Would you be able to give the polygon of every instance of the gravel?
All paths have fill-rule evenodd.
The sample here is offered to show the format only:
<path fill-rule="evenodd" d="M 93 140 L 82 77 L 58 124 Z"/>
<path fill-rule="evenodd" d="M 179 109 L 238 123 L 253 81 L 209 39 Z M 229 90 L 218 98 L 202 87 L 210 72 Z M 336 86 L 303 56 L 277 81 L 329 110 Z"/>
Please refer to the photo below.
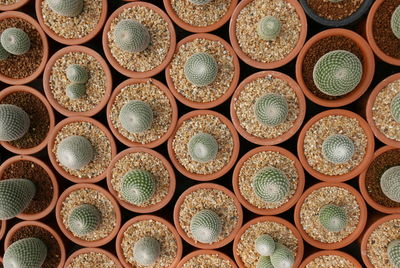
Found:
<path fill-rule="evenodd" d="M 231 264 L 229 261 L 222 258 L 217 254 L 202 254 L 194 257 L 190 259 L 186 262 L 183 264 L 182 268 L 232 268 Z"/>
<path fill-rule="evenodd" d="M 66 268 L 88 268 L 92 267 L 103 268 L 118 268 L 114 261 L 104 254 L 96 252 L 90 252 L 88 253 L 83 253 L 76 256 Z"/>
<path fill-rule="evenodd" d="M 324 255 L 318 257 L 314 259 L 308 264 L 304 267 L 307 268 L 355 268 L 355 267 L 350 261 L 343 257 L 336 255 Z"/>

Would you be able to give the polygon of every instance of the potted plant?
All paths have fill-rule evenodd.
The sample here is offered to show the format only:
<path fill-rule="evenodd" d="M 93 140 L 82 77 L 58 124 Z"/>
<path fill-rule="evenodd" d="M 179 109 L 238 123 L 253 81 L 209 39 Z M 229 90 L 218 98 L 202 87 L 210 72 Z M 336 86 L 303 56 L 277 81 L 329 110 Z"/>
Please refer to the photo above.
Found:
<path fill-rule="evenodd" d="M 153 78 L 143 78 L 141 79 L 129 79 L 121 83 L 113 92 L 107 106 L 107 118 L 109 127 L 118 140 L 129 147 L 136 146 L 141 146 L 153 148 L 162 144 L 170 137 L 175 128 L 178 117 L 178 109 L 175 99 L 169 90 L 164 84 Z"/>
<path fill-rule="evenodd" d="M 66 116 L 93 116 L 102 110 L 107 103 L 112 91 L 112 76 L 109 68 L 105 60 L 95 51 L 89 48 L 81 46 L 69 46 L 58 51 L 51 57 L 46 66 L 43 78 L 43 85 L 46 96 L 50 103 L 57 111 Z"/>
<path fill-rule="evenodd" d="M 101 266 L 116 268 L 123 268 L 118 259 L 118 258 L 108 251 L 100 248 L 83 248 L 76 251 L 70 255 L 67 259 L 65 263 L 65 268 L 79 268 L 83 266 L 92 267 L 103 267 Z"/>
<path fill-rule="evenodd" d="M 294 0 L 276 1 L 266 2 L 262 0 L 246 0 L 240 2 L 233 13 L 229 27 L 229 37 L 233 48 L 238 56 L 246 63 L 253 67 L 261 69 L 272 69 L 280 67 L 288 63 L 296 57 L 303 45 L 305 41 L 307 33 L 307 19 L 302 7 L 298 2 Z"/>
<path fill-rule="evenodd" d="M 196 250 L 185 256 L 178 264 L 177 268 L 182 268 L 201 267 L 201 265 L 208 265 L 212 267 L 227 268 L 237 268 L 237 266 L 233 260 L 230 257 L 223 253 L 215 250 Z"/>
<path fill-rule="evenodd" d="M 243 137 L 251 142 L 261 145 L 273 145 L 284 142 L 295 134 L 300 127 L 304 119 L 306 111 L 306 104 L 304 96 L 298 84 L 291 78 L 283 73 L 272 71 L 264 71 L 253 74 L 242 81 L 233 94 L 230 105 L 230 112 L 233 124 L 237 130 Z"/>
<path fill-rule="evenodd" d="M 375 62 L 373 53 L 367 42 L 359 35 L 352 31 L 344 29 L 328 29 L 317 34 L 308 40 L 300 52 L 296 62 L 296 78 L 306 97 L 315 103 L 327 107 L 337 107 L 346 105 L 356 100 L 364 94 L 371 82 L 373 78 L 375 67 Z M 339 75 L 338 70 L 347 70 Z"/>
<path fill-rule="evenodd" d="M 345 267 L 358 268 L 362 268 L 361 264 L 352 256 L 344 252 L 335 250 L 323 250 L 314 253 L 307 257 L 301 264 L 299 268 L 316 268 L 339 267 Z"/>
<path fill-rule="evenodd" d="M 202 33 L 190 35 L 179 42 L 172 60 L 165 70 L 166 79 L 168 86 L 173 94 L 179 101 L 188 106 L 197 109 L 206 109 L 214 107 L 224 102 L 231 96 L 237 85 L 239 79 L 240 69 L 239 61 L 234 51 L 228 42 L 215 35 Z"/>
<path fill-rule="evenodd" d="M 114 11 L 108 19 L 105 25 L 103 33 L 103 49 L 108 60 L 115 69 L 126 76 L 134 78 L 142 78 L 151 77 L 161 72 L 168 64 L 171 60 L 176 47 L 176 39 L 175 30 L 171 20 L 166 13 L 155 5 L 143 1 L 139 1 L 126 4 Z"/>
<path fill-rule="evenodd" d="M 2 11 L 6 11 L 18 9 L 23 6 L 29 2 L 29 0 L 11 0 L 9 1 L 5 1 L 5 3 L 0 4 L 0 10 Z"/>

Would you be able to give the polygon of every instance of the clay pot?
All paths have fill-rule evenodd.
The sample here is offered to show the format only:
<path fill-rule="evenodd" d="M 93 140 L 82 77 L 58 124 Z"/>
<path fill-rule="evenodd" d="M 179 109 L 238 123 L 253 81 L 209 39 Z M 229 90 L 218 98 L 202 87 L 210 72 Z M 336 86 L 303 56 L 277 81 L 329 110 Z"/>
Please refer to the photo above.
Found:
<path fill-rule="evenodd" d="M 164 219 L 153 215 L 140 215 L 142 216 L 137 216 L 131 219 L 124 224 L 119 231 L 116 240 L 116 244 L 115 248 L 116 248 L 117 255 L 120 261 L 125 268 L 135 268 L 131 264 L 126 261 L 121 245 L 124 236 L 124 232 L 132 225 L 138 222 L 143 221 L 150 220 L 159 222 L 167 227 L 172 233 L 176 242 L 177 246 L 177 251 L 176 256 L 171 265 L 164 268 L 174 268 L 178 264 L 181 259 L 183 248 L 182 240 L 173 225 Z"/>
<path fill-rule="evenodd" d="M 341 109 L 335 109 L 331 110 L 328 110 L 320 113 L 311 118 L 304 126 L 300 133 L 298 140 L 297 147 L 298 157 L 304 168 L 310 175 L 322 181 L 331 182 L 343 182 L 352 179 L 358 175 L 367 168 L 371 161 L 373 157 L 374 149 L 374 137 L 372 132 L 367 122 L 359 115 L 353 112 Z M 321 119 L 331 115 L 339 115 L 357 119 L 358 122 L 363 129 L 367 138 L 367 146 L 364 158 L 359 165 L 349 172 L 345 174 L 332 176 L 326 175 L 315 170 L 310 166 L 305 156 L 304 151 L 304 140 L 306 133 L 309 129 L 314 124 Z"/>
<path fill-rule="evenodd" d="M 208 181 L 219 178 L 228 172 L 234 165 L 238 157 L 240 146 L 239 137 L 233 125 L 226 117 L 219 113 L 209 110 L 194 110 L 184 115 L 179 119 L 176 127 L 174 131 L 168 140 L 168 153 L 171 161 L 176 169 L 185 176 L 191 179 L 199 181 Z M 173 147 L 173 141 L 176 133 L 183 123 L 185 121 L 189 119 L 199 115 L 212 115 L 218 117 L 229 129 L 231 133 L 233 141 L 233 149 L 231 157 L 227 165 L 225 166 L 217 172 L 212 174 L 206 175 L 192 173 L 185 168 L 179 161 L 176 157 Z"/>
<path fill-rule="evenodd" d="M 301 264 L 299 268 L 304 268 L 315 259 L 319 257 L 324 256 L 332 255 L 339 256 L 343 258 L 348 260 L 354 267 L 355 268 L 362 268 L 361 264 L 352 256 L 344 252 L 335 250 L 323 250 L 314 253 L 307 257 Z"/>
<path fill-rule="evenodd" d="M 49 118 L 49 130 L 46 136 L 40 144 L 31 148 L 22 149 L 12 146 L 9 142 L 1 141 L 0 143 L 4 148 L 12 152 L 12 153 L 25 155 L 28 154 L 34 154 L 40 151 L 45 148 L 48 142 L 50 135 L 53 131 L 55 123 L 55 118 L 54 113 L 52 108 L 45 97 L 37 90 L 31 87 L 20 85 L 22 86 L 11 86 L 1 90 L 0 95 L 0 100 L 4 99 L 7 96 L 16 92 L 24 92 L 32 94 L 40 100 L 46 108 Z"/>
<path fill-rule="evenodd" d="M 19 155 L 12 157 L 5 161 L 0 167 L 0 178 L 2 177 L 6 169 L 16 162 L 23 161 L 29 161 L 43 168 L 50 178 L 53 189 L 53 196 L 51 201 L 47 207 L 43 210 L 37 213 L 31 214 L 21 213 L 16 217 L 23 220 L 37 220 L 42 218 L 46 216 L 51 212 L 52 212 L 56 204 L 59 195 L 59 191 L 58 182 L 56 177 L 54 173 L 46 163 L 37 158 L 30 156 Z"/>
<path fill-rule="evenodd" d="M 4 4 L 0 5 L 0 11 L 8 11 L 15 10 L 20 8 L 29 2 L 29 0 L 21 0 L 13 4 L 6 5 Z"/>
<path fill-rule="evenodd" d="M 242 60 L 247 64 L 253 67 L 260 69 L 274 69 L 282 66 L 288 63 L 296 57 L 300 50 L 303 46 L 306 39 L 307 33 L 307 19 L 302 7 L 296 0 L 284 0 L 295 8 L 300 20 L 301 26 L 300 34 L 299 39 L 296 45 L 292 51 L 288 55 L 282 59 L 278 61 L 268 63 L 264 63 L 257 61 L 253 59 L 243 52 L 240 46 L 236 37 L 236 22 L 239 15 L 243 8 L 254 0 L 242 0 L 237 6 L 234 11 L 231 18 L 229 28 L 229 34 L 230 42 L 233 48 L 238 56 Z"/>
<path fill-rule="evenodd" d="M 2 239 L 6 232 L 7 227 L 7 223 L 6 220 L 1 220 L 0 223 L 0 240 Z"/>
<path fill-rule="evenodd" d="M 237 266 L 233 260 L 230 257 L 223 253 L 215 250 L 196 250 L 185 256 L 178 264 L 177 268 L 182 268 L 186 262 L 187 262 L 191 259 L 200 255 L 208 255 L 206 254 L 213 255 L 218 255 L 218 257 L 227 261 L 231 263 L 230 264 L 231 268 L 237 268 Z"/>
<path fill-rule="evenodd" d="M 69 46 L 57 51 L 49 60 L 46 66 L 43 77 L 43 85 L 45 94 L 48 100 L 55 110 L 67 117 L 76 116 L 92 116 L 96 114 L 102 110 L 106 105 L 111 94 L 112 88 L 112 76 L 110 70 L 106 61 L 102 57 L 102 56 L 95 51 L 89 48 L 82 46 Z M 90 56 L 96 59 L 102 67 L 105 74 L 106 80 L 106 84 L 105 93 L 100 102 L 93 109 L 83 112 L 77 112 L 71 111 L 59 104 L 52 94 L 52 90 L 50 84 L 50 78 L 53 67 L 57 60 L 61 58 L 66 54 L 70 53 L 72 52 L 81 52 Z"/>
<path fill-rule="evenodd" d="M 75 243 L 84 247 L 99 247 L 106 244 L 112 240 L 116 236 L 121 225 L 121 212 L 118 204 L 115 200 L 113 196 L 106 190 L 99 186 L 94 184 L 83 183 L 81 184 L 76 184 L 66 189 L 60 196 L 57 202 L 55 213 L 58 226 L 64 235 L 71 241 Z M 88 189 L 86 188 L 99 192 L 105 196 L 112 204 L 115 215 L 116 220 L 115 225 L 112 231 L 108 236 L 98 240 L 90 241 L 85 240 L 73 235 L 73 233 L 67 229 L 63 222 L 63 219 L 61 215 L 61 211 L 63 203 L 68 196 L 75 191 L 82 189 Z"/>
<path fill-rule="evenodd" d="M 108 251 L 100 248 L 82 248 L 72 253 L 67 259 L 64 267 L 67 268 L 72 262 L 76 257 L 82 254 L 93 253 L 91 252 L 98 253 L 105 255 L 114 262 L 115 266 L 118 268 L 122 268 L 122 266 L 119 261 L 118 258 Z"/>
<path fill-rule="evenodd" d="M 306 103 L 304 95 L 297 82 L 287 75 L 279 72 L 273 71 L 262 71 L 249 76 L 241 82 L 235 91 L 231 99 L 230 108 L 230 113 L 232 121 L 235 127 L 241 136 L 253 143 L 260 145 L 275 145 L 283 142 L 287 140 L 293 136 L 298 130 L 302 124 L 305 116 L 306 110 Z M 272 139 L 267 139 L 258 137 L 251 134 L 244 129 L 241 125 L 234 107 L 238 97 L 240 96 L 241 92 L 247 85 L 255 80 L 268 76 L 269 75 L 282 80 L 286 82 L 291 88 L 295 93 L 297 97 L 299 106 L 299 113 L 293 125 L 290 129 L 280 136 Z"/>

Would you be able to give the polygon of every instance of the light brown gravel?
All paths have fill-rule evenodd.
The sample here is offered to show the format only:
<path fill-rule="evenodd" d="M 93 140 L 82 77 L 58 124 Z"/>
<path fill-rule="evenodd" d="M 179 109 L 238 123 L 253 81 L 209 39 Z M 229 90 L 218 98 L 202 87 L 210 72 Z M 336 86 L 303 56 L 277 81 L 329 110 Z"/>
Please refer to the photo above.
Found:
<path fill-rule="evenodd" d="M 348 260 L 347 259 L 337 255 L 324 255 L 316 258 L 304 267 L 307 268 L 355 268 L 355 266 Z"/>
<path fill-rule="evenodd" d="M 338 187 L 322 187 L 322 188 L 315 190 L 307 196 L 302 205 L 300 211 L 300 219 L 303 230 L 311 237 L 319 242 L 328 243 L 335 243 L 341 241 L 350 235 L 356 228 L 359 222 L 360 216 L 360 208 L 354 195 L 346 189 Z M 320 208 L 328 204 L 332 204 L 343 207 L 346 211 L 348 223 L 346 227 L 341 232 L 329 232 L 319 223 L 319 212 Z"/>
<path fill-rule="evenodd" d="M 268 63 L 281 60 L 289 54 L 295 48 L 300 36 L 300 30 L 302 26 L 298 15 L 294 7 L 286 1 L 282 0 L 254 0 L 244 7 L 240 12 L 237 18 L 236 31 L 236 37 L 241 50 L 252 59 L 259 62 Z M 266 41 L 260 38 L 257 32 L 257 26 L 260 20 L 266 16 L 276 16 L 281 22 L 282 26 L 281 31 L 275 41 Z"/>
<path fill-rule="evenodd" d="M 287 82 L 281 79 L 273 77 L 271 74 L 263 78 L 259 78 L 247 84 L 240 93 L 238 97 L 234 99 L 234 107 L 241 126 L 249 133 L 254 136 L 266 139 L 271 139 L 276 138 L 282 135 L 292 128 L 299 114 L 299 105 L 297 96 L 294 90 L 289 86 Z M 254 109 L 255 104 L 258 99 L 268 93 L 275 93 L 285 97 L 288 104 L 288 115 L 286 121 L 276 126 L 266 126 L 260 123 L 255 116 Z"/>
<path fill-rule="evenodd" d="M 57 160 L 58 164 L 67 172 L 72 175 L 81 178 L 92 178 L 98 176 L 106 170 L 112 159 L 111 144 L 104 132 L 100 129 L 94 125 L 88 122 L 79 121 L 81 122 L 73 122 L 66 125 L 57 133 L 55 140 L 54 146 L 51 151 L 56 155 L 57 148 L 59 143 L 67 137 L 75 135 L 82 136 L 88 139 L 91 143 L 94 148 L 95 154 L 94 159 L 80 170 L 73 170 L 68 168 L 64 166 Z"/>
<path fill-rule="evenodd" d="M 279 242 L 287 247 L 293 252 L 295 257 L 297 254 L 298 244 L 298 240 L 290 229 L 284 225 L 276 222 L 269 221 L 263 221 L 252 225 L 244 232 L 240 238 L 236 251 L 239 256 L 243 262 L 246 268 L 256 268 L 260 255 L 255 249 L 255 241 L 260 235 L 267 234 L 273 238 L 275 242 Z"/>
<path fill-rule="evenodd" d="M 114 102 L 111 107 L 110 118 L 113 125 L 121 135 L 130 140 L 137 143 L 146 144 L 159 139 L 167 132 L 172 122 L 172 108 L 169 99 L 163 91 L 150 81 L 143 83 L 136 83 L 124 87 L 116 97 Z M 119 120 L 119 113 L 123 106 L 131 100 L 140 100 L 146 102 L 153 109 L 153 122 L 151 128 L 141 133 L 131 133 L 123 128 Z"/>
<path fill-rule="evenodd" d="M 167 22 L 158 14 L 154 11 L 146 7 L 136 6 L 124 10 L 111 22 L 110 29 L 108 33 L 108 45 L 113 56 L 121 66 L 131 71 L 140 72 L 150 71 L 158 66 L 162 63 L 166 56 L 170 47 L 170 34 Z M 114 30 L 119 21 L 125 19 L 132 19 L 141 23 L 146 26 L 150 34 L 151 42 L 147 49 L 139 53 L 133 53 L 122 50 L 114 43 L 113 36 Z"/>
<path fill-rule="evenodd" d="M 183 264 L 182 268 L 230 268 L 232 267 L 230 262 L 229 261 L 222 258 L 217 254 L 203 254 L 194 257 L 190 259 L 186 262 Z"/>
<path fill-rule="evenodd" d="M 16 3 L 20 1 L 21 0 L 0 0 L 0 5 L 11 5 Z"/>
<path fill-rule="evenodd" d="M 218 239 L 214 243 L 222 240 L 229 236 L 238 223 L 238 211 L 232 198 L 220 190 L 207 188 L 201 188 L 187 195 L 180 208 L 179 213 L 179 223 L 181 227 L 189 237 L 195 240 L 190 230 L 190 222 L 194 215 L 205 209 L 211 210 L 218 214 L 222 224 L 222 229 Z"/>
<path fill-rule="evenodd" d="M 192 173 L 206 175 L 216 173 L 229 163 L 233 150 L 233 138 L 229 129 L 217 116 L 211 115 L 197 115 L 183 122 L 181 126 L 177 129 L 172 146 L 177 159 L 182 166 L 187 170 Z M 188 153 L 188 144 L 191 138 L 199 132 L 211 134 L 217 141 L 218 145 L 218 152 L 215 159 L 209 162 L 203 163 L 194 161 Z"/>
<path fill-rule="evenodd" d="M 85 204 L 89 204 L 95 206 L 101 213 L 101 222 L 97 229 L 90 233 L 82 236 L 77 235 L 75 236 L 87 241 L 96 241 L 102 239 L 106 237 L 111 233 L 114 228 L 116 224 L 116 216 L 115 211 L 113 205 L 109 199 L 105 195 L 100 192 L 93 189 L 87 188 L 83 188 L 77 190 L 70 193 L 63 202 L 62 205 L 60 214 L 64 225 L 65 225 L 66 229 L 70 231 L 68 219 L 73 209 L 74 209 L 78 206 Z"/>
<path fill-rule="evenodd" d="M 112 260 L 107 256 L 101 253 L 94 252 L 90 252 L 88 253 L 83 253 L 76 256 L 72 261 L 66 268 L 91 268 L 95 267 L 100 268 L 118 268 L 118 267 L 113 260 Z"/>
<path fill-rule="evenodd" d="M 180 46 L 171 63 L 170 75 L 177 91 L 187 99 L 194 102 L 204 103 L 216 100 L 222 96 L 229 88 L 233 79 L 235 69 L 233 59 L 233 57 L 221 42 L 197 38 Z M 206 52 L 213 56 L 218 64 L 218 72 L 214 81 L 209 85 L 200 87 L 192 84 L 186 77 L 184 73 L 184 67 L 186 62 L 192 55 L 201 52 Z"/>
<path fill-rule="evenodd" d="M 304 138 L 304 154 L 309 165 L 315 170 L 325 175 L 334 176 L 346 174 L 350 172 L 360 164 L 364 158 L 367 146 L 367 137 L 364 130 L 360 125 L 357 119 L 339 115 L 331 115 L 323 118 L 313 124 L 307 131 Z M 322 145 L 324 140 L 333 134 L 340 134 L 345 135 L 353 141 L 355 149 L 355 152 L 353 156 L 348 162 L 341 164 L 335 164 L 328 161 L 322 156 Z"/>
<path fill-rule="evenodd" d="M 143 220 L 133 224 L 124 232 L 123 237 L 121 244 L 122 249 L 126 262 L 132 265 L 136 268 L 158 268 L 170 266 L 176 256 L 177 252 L 177 243 L 173 234 L 167 227 L 167 226 L 157 221 L 151 220 Z M 161 250 L 161 254 L 159 258 L 154 265 L 147 266 L 143 266 L 136 263 L 134 259 L 133 249 L 135 243 L 143 237 L 152 237 L 158 240 L 160 244 Z"/>

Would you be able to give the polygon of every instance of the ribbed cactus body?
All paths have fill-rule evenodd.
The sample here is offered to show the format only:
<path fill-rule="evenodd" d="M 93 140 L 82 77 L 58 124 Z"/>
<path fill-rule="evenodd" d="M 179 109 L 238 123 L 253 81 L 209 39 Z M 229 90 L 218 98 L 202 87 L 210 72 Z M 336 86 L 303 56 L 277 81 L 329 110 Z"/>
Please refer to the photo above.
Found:
<path fill-rule="evenodd" d="M 211 161 L 215 159 L 218 152 L 218 143 L 214 137 L 210 134 L 206 133 L 198 133 L 191 138 L 188 144 L 188 153 L 194 161 L 204 163 Z"/>
<path fill-rule="evenodd" d="M 123 128 L 132 133 L 140 133 L 150 129 L 152 124 L 154 115 L 152 110 L 150 106 L 146 103 L 142 101 L 136 100 L 132 100 L 124 105 L 121 110 L 119 114 L 119 119 Z"/>
<path fill-rule="evenodd" d="M 329 0 L 330 2 L 337 3 L 342 1 L 344 0 Z"/>
<path fill-rule="evenodd" d="M 292 268 L 294 263 L 294 255 L 292 251 L 285 246 L 279 243 L 276 243 L 276 249 L 272 255 L 271 258 L 271 262 L 274 268 Z"/>
<path fill-rule="evenodd" d="M 400 268 L 400 240 L 395 240 L 391 242 L 390 242 L 387 249 L 387 253 L 389 258 L 390 263 L 392 264 L 394 268 Z"/>
<path fill-rule="evenodd" d="M 347 224 L 347 215 L 345 210 L 343 207 L 331 204 L 329 204 L 322 207 L 319 212 L 319 220 L 321 224 L 327 231 L 332 232 L 339 232 L 345 228 Z"/>
<path fill-rule="evenodd" d="M 380 182 L 380 186 L 384 194 L 390 199 L 396 202 L 400 202 L 400 166 L 395 166 L 386 170 L 381 177 Z"/>
<path fill-rule="evenodd" d="M 48 5 L 53 11 L 62 16 L 70 17 L 74 17 L 77 16 L 82 13 L 83 9 L 84 1 L 82 0 L 46 0 L 46 1 Z"/>
<path fill-rule="evenodd" d="M 355 150 L 354 142 L 348 137 L 344 135 L 338 134 L 333 134 L 324 140 L 322 144 L 322 153 L 325 159 L 330 162 L 336 164 L 340 164 L 348 162 L 352 158 L 354 154 Z"/>
<path fill-rule="evenodd" d="M 47 248 L 43 241 L 37 238 L 25 238 L 17 241 L 11 244 L 6 250 L 3 259 L 3 264 L 5 268 L 40 268 L 44 262 L 46 258 L 47 254 Z"/>
<path fill-rule="evenodd" d="M 87 138 L 80 136 L 70 136 L 62 140 L 58 145 L 56 154 L 59 162 L 66 167 L 75 170 L 81 169 L 93 160 L 95 152 L 93 147 L 91 143 Z"/>
<path fill-rule="evenodd" d="M 28 35 L 22 30 L 18 28 L 9 28 L 5 30 L 4 30 L 0 37 L 1 44 L 4 49 L 11 54 L 16 55 L 21 55 L 26 53 L 30 48 L 30 40 Z"/>
<path fill-rule="evenodd" d="M 400 39 L 400 6 L 398 6 L 393 13 L 391 17 L 391 28 L 393 33 L 396 37 Z"/>
<path fill-rule="evenodd" d="M 211 244 L 217 240 L 221 232 L 222 228 L 222 224 L 218 214 L 211 210 L 202 210 L 193 216 L 191 220 L 190 227 L 191 232 L 196 241 L 198 241 L 202 243 L 206 243 Z"/>
<path fill-rule="evenodd" d="M 139 205 L 151 199 L 155 192 L 156 187 L 156 183 L 152 174 L 145 170 L 138 169 L 129 171 L 125 174 L 122 180 L 121 189 L 121 194 L 125 200 L 135 205 Z"/>
<path fill-rule="evenodd" d="M 144 51 L 150 44 L 151 39 L 150 34 L 148 30 L 144 25 L 139 22 L 129 19 L 121 20 L 116 26 L 114 32 L 114 40 L 118 47 L 128 52 L 137 53 Z"/>
<path fill-rule="evenodd" d="M 134 256 L 135 261 L 140 265 L 144 266 L 148 266 L 152 265 L 157 261 L 160 256 L 161 252 L 161 248 L 160 244 L 158 240 L 152 237 L 144 237 L 135 243 L 133 250 Z"/>
<path fill-rule="evenodd" d="M 275 242 L 271 236 L 267 234 L 263 234 L 256 239 L 255 244 L 255 248 L 258 253 L 262 256 L 270 256 L 274 253 L 275 249 Z"/>
<path fill-rule="evenodd" d="M 391 103 L 391 114 L 393 118 L 396 122 L 400 123 L 400 93 L 393 98 L 393 99 Z"/>
<path fill-rule="evenodd" d="M 261 256 L 258 261 L 257 264 L 256 268 L 274 268 L 273 264 L 272 266 L 271 260 L 269 256 Z"/>
<path fill-rule="evenodd" d="M 276 39 L 279 34 L 281 30 L 281 23 L 279 19 L 273 16 L 265 16 L 259 21 L 257 29 L 259 35 L 261 39 L 268 41 L 272 41 Z"/>
<path fill-rule="evenodd" d="M 72 64 L 68 66 L 66 70 L 66 75 L 69 80 L 73 83 L 81 84 L 85 84 L 88 81 L 89 75 L 88 71 L 83 66 L 76 64 Z"/>
<path fill-rule="evenodd" d="M 5 48 L 1 45 L 1 41 L 0 44 L 0 60 L 6 60 L 10 55 L 10 53 L 4 49 Z"/>
<path fill-rule="evenodd" d="M 17 106 L 9 104 L 0 104 L 0 141 L 11 141 L 16 140 L 24 136 L 28 132 L 30 124 L 30 119 L 28 114 L 21 108 Z"/>
<path fill-rule="evenodd" d="M 203 5 L 207 4 L 213 0 L 189 0 L 190 3 L 197 5 Z"/>
<path fill-rule="evenodd" d="M 272 167 L 266 167 L 257 172 L 253 179 L 252 186 L 255 193 L 261 199 L 266 202 L 277 202 L 281 201 L 285 198 L 289 191 L 289 182 L 285 174 L 280 170 L 276 168 Z"/>
<path fill-rule="evenodd" d="M 86 235 L 92 232 L 97 229 L 101 222 L 101 213 L 98 208 L 92 205 L 88 204 L 83 204 L 78 206 L 72 210 L 68 218 L 68 221 L 71 232 L 75 235 L 79 236 Z"/>
<path fill-rule="evenodd" d="M 218 71 L 218 66 L 217 62 L 213 56 L 208 53 L 197 53 L 189 57 L 186 62 L 184 66 L 184 70 L 185 76 L 192 84 L 199 87 L 208 85 L 215 81 Z"/>
<path fill-rule="evenodd" d="M 259 98 L 256 102 L 254 108 L 254 112 L 257 120 L 262 124 L 266 126 L 276 126 L 282 123 L 287 119 L 288 113 L 288 104 L 285 98 L 278 94 L 273 93 L 269 93 Z"/>
<path fill-rule="evenodd" d="M 73 84 L 69 84 L 66 88 L 66 94 L 71 100 L 75 100 L 83 98 L 86 94 L 86 87 L 84 84 L 80 84 L 72 83 Z"/>

